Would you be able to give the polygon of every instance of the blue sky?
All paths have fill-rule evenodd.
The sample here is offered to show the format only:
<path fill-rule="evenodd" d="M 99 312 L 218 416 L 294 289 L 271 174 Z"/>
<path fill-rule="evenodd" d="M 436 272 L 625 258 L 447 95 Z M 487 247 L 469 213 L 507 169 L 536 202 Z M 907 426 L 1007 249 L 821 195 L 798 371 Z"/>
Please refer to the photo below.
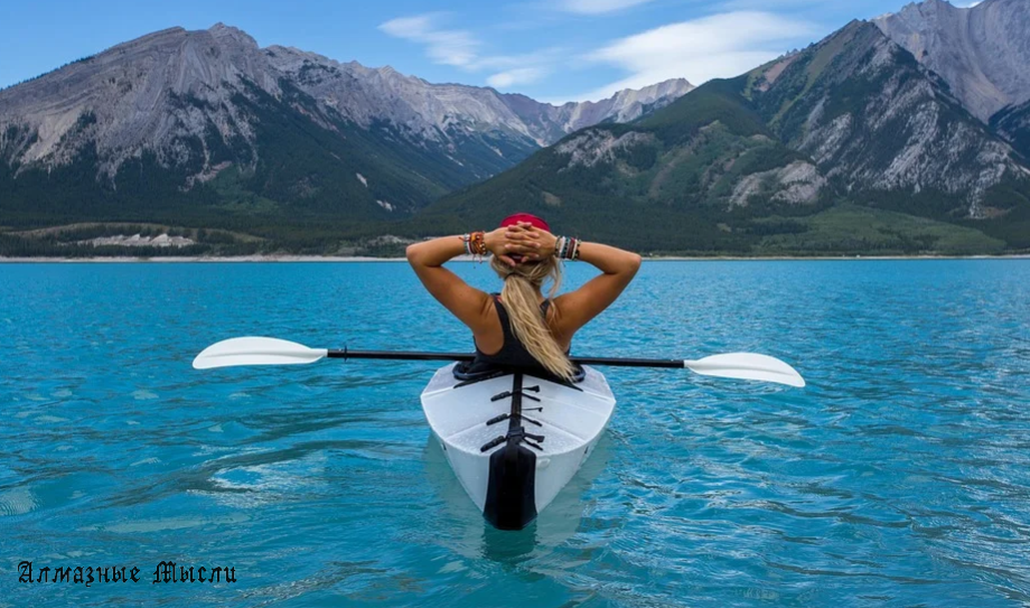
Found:
<path fill-rule="evenodd" d="M 685 77 L 697 84 L 709 79 L 736 75 L 788 50 L 816 41 L 854 18 L 867 18 L 900 9 L 904 0 L 872 0 L 856 3 L 827 0 L 527 0 L 418 2 L 406 0 L 386 0 L 354 2 L 321 0 L 181 0 L 153 3 L 124 0 L 35 0 L 31 2 L 0 1 L 0 87 L 4 87 L 150 32 L 174 26 L 204 30 L 219 21 L 245 30 L 263 46 L 278 44 L 315 52 L 340 61 L 356 60 L 371 67 L 386 65 L 433 82 L 458 82 L 524 94 L 549 102 L 603 98 L 619 88 L 638 87 L 672 77 Z"/>

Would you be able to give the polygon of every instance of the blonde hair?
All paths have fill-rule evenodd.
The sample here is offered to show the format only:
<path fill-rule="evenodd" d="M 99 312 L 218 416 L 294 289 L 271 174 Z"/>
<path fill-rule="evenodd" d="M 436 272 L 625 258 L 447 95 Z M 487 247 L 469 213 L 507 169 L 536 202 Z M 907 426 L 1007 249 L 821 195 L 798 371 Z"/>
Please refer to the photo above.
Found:
<path fill-rule="evenodd" d="M 540 312 L 540 307 L 536 295 L 537 291 L 548 278 L 553 281 L 547 297 L 548 301 L 552 299 L 560 287 L 562 276 L 560 263 L 552 257 L 540 262 L 520 264 L 514 267 L 505 264 L 495 257 L 491 261 L 491 266 L 504 281 L 501 297 L 509 316 L 514 334 L 527 350 L 543 367 L 560 378 L 571 381 L 575 372 L 573 365 L 552 334 Z"/>

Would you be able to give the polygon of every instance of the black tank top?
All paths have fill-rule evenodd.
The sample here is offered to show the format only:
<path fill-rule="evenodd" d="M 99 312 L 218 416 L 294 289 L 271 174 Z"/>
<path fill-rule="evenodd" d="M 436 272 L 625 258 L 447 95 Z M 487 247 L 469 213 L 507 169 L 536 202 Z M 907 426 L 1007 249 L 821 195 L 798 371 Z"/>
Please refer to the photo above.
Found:
<path fill-rule="evenodd" d="M 498 352 L 490 355 L 483 353 L 476 344 L 475 353 L 475 359 L 469 363 L 459 363 L 454 370 L 454 375 L 460 379 L 471 379 L 486 374 L 490 374 L 500 370 L 516 369 L 537 375 L 551 376 L 540 363 L 539 363 L 519 340 L 512 329 L 510 317 L 498 294 L 491 294 L 499 319 L 503 334 L 503 345 Z M 545 318 L 550 306 L 550 300 L 546 300 L 540 306 L 541 314 Z"/>

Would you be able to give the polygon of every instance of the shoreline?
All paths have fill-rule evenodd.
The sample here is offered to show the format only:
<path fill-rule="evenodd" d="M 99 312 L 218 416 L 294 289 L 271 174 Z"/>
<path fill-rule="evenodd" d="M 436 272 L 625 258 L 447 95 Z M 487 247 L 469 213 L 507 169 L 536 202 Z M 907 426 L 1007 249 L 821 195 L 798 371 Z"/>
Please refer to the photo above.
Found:
<path fill-rule="evenodd" d="M 248 256 L 216 257 L 190 256 L 165 256 L 145 257 L 125 256 L 78 258 L 50 257 L 0 257 L 0 264 L 29 264 L 52 263 L 75 264 L 150 263 L 347 263 L 363 262 L 384 263 L 406 262 L 404 257 L 385 258 L 361 256 L 256 255 Z M 966 256 L 928 255 L 906 256 L 866 256 L 862 255 L 836 256 L 778 256 L 758 257 L 736 256 L 643 256 L 643 262 L 673 262 L 677 261 L 704 262 L 735 261 L 879 261 L 932 260 L 1009 260 L 1030 259 L 1030 254 L 1013 254 L 1009 255 L 970 255 Z M 451 261 L 475 263 L 475 258 L 461 256 Z"/>

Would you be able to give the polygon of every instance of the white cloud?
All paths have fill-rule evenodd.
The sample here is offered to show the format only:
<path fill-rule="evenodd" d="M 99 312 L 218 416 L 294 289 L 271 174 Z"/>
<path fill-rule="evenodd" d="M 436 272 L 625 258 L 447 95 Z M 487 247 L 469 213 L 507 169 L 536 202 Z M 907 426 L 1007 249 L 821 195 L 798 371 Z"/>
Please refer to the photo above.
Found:
<path fill-rule="evenodd" d="M 569 12 L 583 14 L 601 14 L 616 11 L 646 3 L 652 0 L 560 0 L 557 8 Z"/>
<path fill-rule="evenodd" d="M 751 10 L 768 11 L 799 9 L 825 8 L 828 3 L 823 0 L 725 0 L 718 5 L 718 11 L 732 11 Z"/>
<path fill-rule="evenodd" d="M 790 43 L 816 32 L 811 24 L 765 12 L 742 11 L 714 15 L 694 20 L 670 24 L 624 38 L 589 54 L 587 59 L 617 66 L 629 72 L 630 76 L 584 95 L 582 99 L 600 99 L 608 97 L 621 89 L 642 87 L 672 78 L 687 78 L 692 84 L 699 85 L 714 78 L 737 76 L 782 54 Z"/>
<path fill-rule="evenodd" d="M 558 47 L 551 47 L 529 53 L 517 55 L 499 55 L 482 57 L 476 61 L 474 65 L 475 69 L 489 70 L 493 72 L 485 81 L 488 85 L 498 89 L 505 89 L 514 86 L 535 83 L 554 72 L 555 66 L 561 63 L 569 54 L 569 50 Z"/>
<path fill-rule="evenodd" d="M 518 68 L 535 67 L 540 68 L 556 64 L 568 56 L 570 50 L 560 47 L 549 47 L 528 53 L 509 55 L 492 55 L 479 58 L 473 64 L 474 69 L 495 70 L 505 70 Z"/>
<path fill-rule="evenodd" d="M 526 68 L 520 68 L 494 74 L 488 77 L 486 81 L 488 85 L 501 89 L 515 85 L 528 84 L 535 82 L 547 74 L 547 70 L 539 67 L 528 67 Z"/>
<path fill-rule="evenodd" d="M 438 27 L 439 14 L 426 14 L 416 16 L 396 18 L 380 25 L 379 29 L 388 35 L 417 42 L 426 45 L 429 58 L 435 63 L 463 67 L 471 65 L 476 59 L 479 42 L 471 33 L 463 30 L 446 30 Z"/>
<path fill-rule="evenodd" d="M 487 84 L 499 89 L 538 81 L 551 72 L 551 67 L 563 54 L 562 49 L 554 47 L 519 55 L 498 55 L 480 56 L 478 52 L 481 43 L 473 34 L 464 30 L 450 30 L 439 27 L 440 14 L 433 13 L 392 19 L 380 25 L 379 29 L 389 35 L 425 45 L 427 56 L 436 63 L 455 66 L 469 72 L 494 71 L 486 80 Z"/>
<path fill-rule="evenodd" d="M 434 15 L 421 15 L 417 16 L 395 18 L 380 25 L 379 29 L 393 36 L 397 37 L 417 40 L 421 38 L 433 28 Z"/>

